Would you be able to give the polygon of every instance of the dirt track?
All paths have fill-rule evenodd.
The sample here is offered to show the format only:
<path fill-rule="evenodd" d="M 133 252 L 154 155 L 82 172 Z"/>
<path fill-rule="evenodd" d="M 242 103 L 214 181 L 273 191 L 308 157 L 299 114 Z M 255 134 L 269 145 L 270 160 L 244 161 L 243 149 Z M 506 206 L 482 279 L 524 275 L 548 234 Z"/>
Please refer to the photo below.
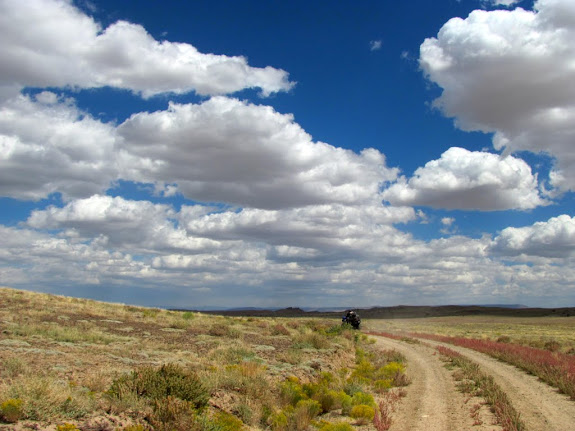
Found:
<path fill-rule="evenodd" d="M 390 431 L 457 431 L 470 429 L 477 430 L 502 430 L 499 426 L 493 425 L 493 418 L 484 406 L 481 412 L 483 424 L 474 426 L 470 411 L 476 400 L 465 401 L 465 396 L 457 391 L 450 373 L 445 367 L 433 348 L 418 344 L 411 344 L 382 337 L 376 337 L 378 345 L 383 349 L 395 349 L 403 353 L 408 359 L 408 374 L 413 382 L 408 388 L 408 394 L 393 417 L 393 423 Z M 525 424 L 528 431 L 564 431 L 575 430 L 575 403 L 566 396 L 560 394 L 554 389 L 512 366 L 508 365 L 477 352 L 467 349 L 425 340 L 425 342 L 434 345 L 443 345 L 457 351 L 481 366 L 483 372 L 493 376 L 499 385 L 506 393 Z"/>

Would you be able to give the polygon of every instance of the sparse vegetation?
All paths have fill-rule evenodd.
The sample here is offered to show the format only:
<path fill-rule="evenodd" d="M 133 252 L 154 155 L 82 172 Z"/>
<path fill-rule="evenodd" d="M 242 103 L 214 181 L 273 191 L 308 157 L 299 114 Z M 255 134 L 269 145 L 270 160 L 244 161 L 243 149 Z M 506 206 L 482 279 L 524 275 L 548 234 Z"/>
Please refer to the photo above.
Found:
<path fill-rule="evenodd" d="M 519 414 L 513 407 L 505 394 L 494 381 L 493 377 L 484 374 L 480 369 L 478 365 L 456 352 L 450 349 L 443 347 L 436 348 L 452 365 L 460 368 L 462 372 L 461 381 L 459 387 L 464 392 L 481 395 L 488 403 L 492 408 L 499 422 L 506 431 L 521 431 L 526 429 L 521 419 Z"/>
<path fill-rule="evenodd" d="M 369 421 L 378 397 L 401 380 L 394 378 L 404 372 L 404 360 L 394 352 L 374 355 L 372 341 L 361 334 L 324 319 L 235 318 L 104 303 L 0 288 L 0 300 L 4 306 L 0 311 L 0 420 L 6 423 L 24 422 L 24 426 L 34 428 L 40 422 L 62 430 L 93 429 L 128 431 L 217 431 L 251 429 L 296 431 L 308 429 L 312 424 L 318 429 L 346 431 Z M 326 414 L 339 419 L 333 424 L 321 418 Z M 122 417 L 122 423 L 115 422 L 115 417 Z"/>
<path fill-rule="evenodd" d="M 470 339 L 461 337 L 451 337 L 428 334 L 414 334 L 421 338 L 426 338 L 444 342 L 468 348 L 481 352 L 516 366 L 534 375 L 568 395 L 575 400 L 575 357 L 549 349 L 543 350 L 507 342 L 500 342 L 485 340 Z"/>

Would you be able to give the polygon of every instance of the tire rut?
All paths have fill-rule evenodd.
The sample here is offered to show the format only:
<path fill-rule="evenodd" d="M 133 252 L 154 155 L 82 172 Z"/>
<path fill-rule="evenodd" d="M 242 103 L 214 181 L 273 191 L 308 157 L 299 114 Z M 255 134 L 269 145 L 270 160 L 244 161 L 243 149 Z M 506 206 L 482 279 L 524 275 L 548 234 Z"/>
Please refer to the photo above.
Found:
<path fill-rule="evenodd" d="M 496 382 L 507 395 L 513 405 L 520 415 L 528 431 L 560 431 L 575 430 L 575 403 L 568 396 L 561 394 L 554 388 L 539 380 L 536 376 L 530 375 L 515 367 L 473 350 L 436 341 L 422 340 L 430 345 L 447 347 L 463 355 L 478 364 L 484 373 L 493 376 Z"/>
<path fill-rule="evenodd" d="M 407 387 L 407 396 L 402 400 L 393 416 L 390 431 L 460 431 L 466 429 L 472 429 L 478 431 L 502 429 L 493 424 L 494 419 L 486 407 L 482 407 L 484 420 L 482 424 L 475 424 L 470 414 L 471 405 L 466 403 L 465 397 L 456 388 L 450 371 L 446 369 L 443 363 L 433 349 L 424 345 L 406 343 L 382 337 L 375 337 L 377 346 L 383 349 L 393 349 L 402 353 L 407 359 L 407 374 L 412 383 Z"/>

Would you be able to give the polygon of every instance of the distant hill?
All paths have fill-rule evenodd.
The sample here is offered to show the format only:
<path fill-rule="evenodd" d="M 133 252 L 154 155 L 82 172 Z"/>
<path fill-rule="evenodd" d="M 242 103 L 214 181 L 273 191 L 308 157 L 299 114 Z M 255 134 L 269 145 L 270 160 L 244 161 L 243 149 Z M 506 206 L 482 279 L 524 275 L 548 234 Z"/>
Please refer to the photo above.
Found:
<path fill-rule="evenodd" d="M 482 315 L 528 317 L 536 317 L 555 316 L 564 317 L 575 316 L 575 307 L 557 308 L 530 308 L 520 304 L 500 304 L 498 305 L 455 305 L 433 306 L 410 306 L 402 305 L 390 307 L 355 308 L 349 307 L 357 310 L 362 318 L 373 319 L 414 318 L 455 316 Z M 290 307 L 282 309 L 265 309 L 251 308 L 220 310 L 191 310 L 211 314 L 238 316 L 281 317 L 332 317 L 339 316 L 344 308 L 339 309 L 329 308 L 318 309 L 311 311 L 295 307 Z"/>

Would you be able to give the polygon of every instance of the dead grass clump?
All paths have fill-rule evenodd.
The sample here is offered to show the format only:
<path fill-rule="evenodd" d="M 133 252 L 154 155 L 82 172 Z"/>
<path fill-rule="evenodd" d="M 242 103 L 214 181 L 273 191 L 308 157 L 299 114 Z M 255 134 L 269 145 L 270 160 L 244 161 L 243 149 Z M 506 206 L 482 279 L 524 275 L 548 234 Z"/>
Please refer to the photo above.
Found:
<path fill-rule="evenodd" d="M 0 370 L 0 377 L 7 379 L 11 379 L 23 374 L 27 372 L 28 367 L 26 363 L 23 359 L 15 357 L 6 358 L 6 359 L 2 361 L 2 366 Z"/>
<path fill-rule="evenodd" d="M 201 382 L 195 373 L 188 372 L 179 366 L 172 364 L 166 364 L 158 368 L 148 367 L 144 367 L 129 374 L 121 377 L 113 382 L 108 392 L 109 396 L 121 399 L 127 395 L 131 396 L 135 394 L 138 398 L 145 398 L 153 400 L 159 400 L 168 397 L 173 397 L 188 402 L 196 409 L 202 409 L 207 405 L 210 395 Z"/>
<path fill-rule="evenodd" d="M 280 324 L 276 324 L 272 326 L 271 330 L 271 334 L 274 335 L 282 335 L 289 336 L 290 334 L 290 332 L 284 325 Z"/>
<path fill-rule="evenodd" d="M 55 417 L 72 418 L 81 418 L 96 408 L 96 400 L 93 395 L 88 392 L 83 388 L 73 386 L 64 381 L 48 376 L 41 377 L 35 376 L 26 376 L 15 379 L 7 389 L 5 397 L 22 400 L 22 419 L 46 421 Z"/>
<path fill-rule="evenodd" d="M 328 338 L 324 335 L 320 333 L 312 332 L 301 334 L 294 338 L 293 347 L 303 349 L 327 349 L 331 344 Z"/>

